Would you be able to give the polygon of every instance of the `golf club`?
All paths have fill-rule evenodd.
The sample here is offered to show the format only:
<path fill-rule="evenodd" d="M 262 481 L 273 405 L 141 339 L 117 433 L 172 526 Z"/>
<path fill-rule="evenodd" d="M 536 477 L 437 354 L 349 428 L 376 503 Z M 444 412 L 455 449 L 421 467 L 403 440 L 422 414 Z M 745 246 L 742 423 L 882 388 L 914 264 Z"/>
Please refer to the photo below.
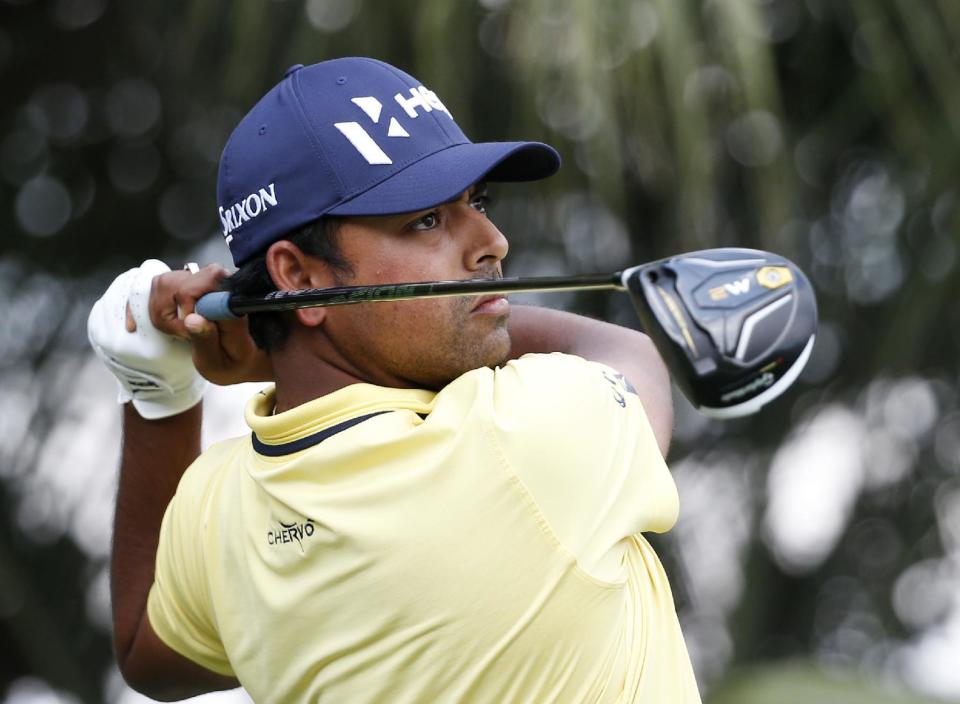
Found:
<path fill-rule="evenodd" d="M 628 292 L 645 330 L 657 346 L 679 388 L 700 412 L 715 418 L 732 418 L 755 413 L 794 383 L 812 353 L 817 323 L 817 309 L 812 287 L 803 272 L 786 258 L 759 250 L 739 248 L 719 248 L 678 255 L 609 274 L 423 282 L 271 292 L 262 296 L 238 296 L 223 292 L 208 293 L 199 300 L 195 311 L 212 321 L 233 318 L 251 313 L 434 297 L 490 295 L 517 292 L 578 290 L 616 290 Z"/>

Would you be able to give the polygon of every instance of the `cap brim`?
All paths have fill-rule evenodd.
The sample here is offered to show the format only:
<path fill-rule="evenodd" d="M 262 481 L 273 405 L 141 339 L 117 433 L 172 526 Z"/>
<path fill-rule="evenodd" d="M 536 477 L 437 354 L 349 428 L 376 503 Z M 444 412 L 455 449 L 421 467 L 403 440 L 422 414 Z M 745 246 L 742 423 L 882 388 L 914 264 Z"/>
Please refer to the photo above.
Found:
<path fill-rule="evenodd" d="M 384 215 L 418 211 L 452 200 L 479 180 L 512 182 L 540 180 L 556 173 L 560 165 L 560 156 L 551 146 L 537 142 L 490 142 L 458 144 L 434 153 L 414 163 L 387 179 L 330 210 L 326 214 L 342 216 Z"/>

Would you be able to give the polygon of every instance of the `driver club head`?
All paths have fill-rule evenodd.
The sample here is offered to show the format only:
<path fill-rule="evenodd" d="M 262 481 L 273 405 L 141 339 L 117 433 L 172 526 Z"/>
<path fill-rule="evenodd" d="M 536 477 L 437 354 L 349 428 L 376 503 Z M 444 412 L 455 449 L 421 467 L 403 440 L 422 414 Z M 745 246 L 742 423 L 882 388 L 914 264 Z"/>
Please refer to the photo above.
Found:
<path fill-rule="evenodd" d="M 739 248 L 721 248 L 683 254 L 625 270 L 622 279 L 647 334 L 652 338 L 670 370 L 676 384 L 699 411 L 714 418 L 733 418 L 753 414 L 782 393 L 795 381 L 805 365 L 813 347 L 817 323 L 817 308 L 813 289 L 803 272 L 786 258 L 763 251 Z"/>

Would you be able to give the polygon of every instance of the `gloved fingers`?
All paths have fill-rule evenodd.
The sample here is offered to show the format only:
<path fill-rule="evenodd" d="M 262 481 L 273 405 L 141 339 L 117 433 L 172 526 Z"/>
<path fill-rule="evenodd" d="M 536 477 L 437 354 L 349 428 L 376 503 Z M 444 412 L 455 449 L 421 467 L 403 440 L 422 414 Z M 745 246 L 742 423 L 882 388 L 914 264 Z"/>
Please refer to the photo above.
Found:
<path fill-rule="evenodd" d="M 170 268 L 164 263 L 155 259 L 147 259 L 135 270 L 136 274 L 131 279 L 127 297 L 127 303 L 138 332 L 142 332 L 152 327 L 151 314 L 151 294 L 154 279 L 170 272 Z"/>
<path fill-rule="evenodd" d="M 88 317 L 88 339 L 100 358 L 104 358 L 104 349 L 114 350 L 124 346 L 126 335 L 126 318 L 127 302 L 131 285 L 137 273 L 137 269 L 131 269 L 116 278 L 101 297 L 94 304 Z"/>
<path fill-rule="evenodd" d="M 88 337 L 95 352 L 112 369 L 110 360 L 119 361 L 131 369 L 153 371 L 157 362 L 172 355 L 190 358 L 189 345 L 185 342 L 161 333 L 152 326 L 146 310 L 152 278 L 160 273 L 170 271 L 166 265 L 156 260 L 148 260 L 139 267 L 127 271 L 116 278 L 94 305 L 88 318 Z M 128 331 L 128 311 L 136 325 L 135 332 Z"/>
<path fill-rule="evenodd" d="M 167 334 L 153 325 L 150 310 L 154 281 L 173 275 L 165 264 L 156 260 L 147 260 L 138 268 L 129 270 L 115 279 L 104 294 L 94 305 L 88 319 L 88 337 L 95 352 L 118 381 L 120 403 L 131 401 L 144 418 L 162 418 L 183 411 L 199 402 L 207 385 L 192 365 L 190 341 Z M 171 293 L 169 300 L 174 309 L 177 305 Z M 190 276 L 189 272 L 175 272 L 181 276 Z"/>

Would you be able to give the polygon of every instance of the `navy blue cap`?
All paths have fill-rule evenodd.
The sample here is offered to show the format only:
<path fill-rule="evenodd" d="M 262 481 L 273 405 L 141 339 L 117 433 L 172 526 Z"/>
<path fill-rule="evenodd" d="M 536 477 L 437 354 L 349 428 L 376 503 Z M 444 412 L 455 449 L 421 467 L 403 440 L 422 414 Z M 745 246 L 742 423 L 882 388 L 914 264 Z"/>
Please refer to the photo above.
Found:
<path fill-rule="evenodd" d="M 451 200 L 478 181 L 525 181 L 546 178 L 558 170 L 561 158 L 551 146 L 536 142 L 471 143 L 438 97 L 416 79 L 386 63 L 367 58 L 342 58 L 305 67 L 298 65 L 290 68 L 281 82 L 271 90 L 245 116 L 230 137 L 221 156 L 218 181 L 219 221 L 237 267 L 300 227 L 324 215 L 350 216 L 395 214 L 425 209 Z"/>

